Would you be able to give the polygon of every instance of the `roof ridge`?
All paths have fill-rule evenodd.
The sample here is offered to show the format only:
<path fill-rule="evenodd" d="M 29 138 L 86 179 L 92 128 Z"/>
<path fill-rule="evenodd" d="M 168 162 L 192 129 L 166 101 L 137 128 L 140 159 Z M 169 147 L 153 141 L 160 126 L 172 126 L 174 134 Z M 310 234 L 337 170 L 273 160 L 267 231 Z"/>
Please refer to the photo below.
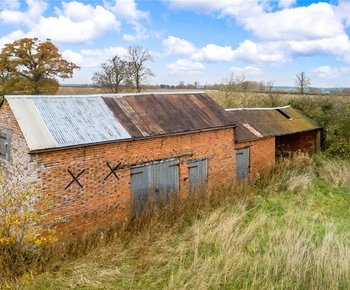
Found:
<path fill-rule="evenodd" d="M 168 95 L 195 94 L 204 94 L 205 92 L 206 91 L 198 90 L 195 90 L 191 91 L 180 91 L 174 92 L 170 91 L 162 92 L 150 92 L 132 93 L 128 93 L 106 94 L 98 94 L 76 95 L 71 94 L 65 95 L 5 95 L 4 98 L 7 99 L 19 99 L 24 98 L 22 99 L 43 98 L 78 98 L 99 97 L 115 97 L 117 98 L 129 96 L 153 95 Z"/>

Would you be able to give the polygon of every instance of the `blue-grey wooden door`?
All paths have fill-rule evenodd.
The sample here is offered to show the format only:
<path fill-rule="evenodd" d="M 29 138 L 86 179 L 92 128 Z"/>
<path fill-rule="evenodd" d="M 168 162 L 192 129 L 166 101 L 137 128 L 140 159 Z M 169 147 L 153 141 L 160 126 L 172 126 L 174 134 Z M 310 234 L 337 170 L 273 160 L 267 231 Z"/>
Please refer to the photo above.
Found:
<path fill-rule="evenodd" d="M 201 190 L 202 188 L 203 190 L 206 185 L 207 179 L 207 173 L 208 161 L 207 159 L 204 159 L 200 160 L 190 161 L 188 166 L 189 172 L 189 183 L 190 191 L 192 192 L 196 190 Z"/>
<path fill-rule="evenodd" d="M 174 192 L 178 192 L 179 188 L 179 159 L 172 159 L 170 160 L 166 160 L 149 164 L 135 166 L 131 170 L 131 186 L 133 198 L 133 208 L 134 214 L 138 214 L 142 212 L 149 197 L 158 198 L 162 195 L 162 198 L 166 198 L 169 193 Z"/>
<path fill-rule="evenodd" d="M 248 180 L 249 178 L 249 170 L 250 156 L 250 152 L 249 148 L 244 148 L 240 149 L 237 149 L 236 152 L 236 172 L 237 180 L 241 181 Z"/>

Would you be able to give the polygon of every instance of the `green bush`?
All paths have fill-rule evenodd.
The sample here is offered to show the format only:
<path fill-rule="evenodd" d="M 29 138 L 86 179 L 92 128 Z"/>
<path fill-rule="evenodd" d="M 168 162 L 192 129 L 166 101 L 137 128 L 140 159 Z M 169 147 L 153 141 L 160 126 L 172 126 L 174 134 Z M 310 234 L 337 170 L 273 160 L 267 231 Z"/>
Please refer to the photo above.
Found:
<path fill-rule="evenodd" d="M 330 156 L 337 156 L 346 158 L 350 158 L 350 103 L 348 98 L 336 96 L 320 96 L 314 97 L 304 96 L 298 98 L 290 99 L 288 103 L 293 107 L 300 110 L 307 116 L 312 119 L 323 128 L 322 139 L 322 149 Z"/>

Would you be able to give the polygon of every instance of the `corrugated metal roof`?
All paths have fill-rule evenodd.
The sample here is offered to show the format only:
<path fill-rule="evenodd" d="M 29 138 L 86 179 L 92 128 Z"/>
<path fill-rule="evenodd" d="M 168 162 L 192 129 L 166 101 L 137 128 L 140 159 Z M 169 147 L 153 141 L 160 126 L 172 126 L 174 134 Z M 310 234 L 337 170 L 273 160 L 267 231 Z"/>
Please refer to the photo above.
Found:
<path fill-rule="evenodd" d="M 7 99 L 13 111 L 26 139 L 28 146 L 31 151 L 64 147 L 117 140 L 131 138 L 128 133 L 114 116 L 100 97 L 93 97 L 79 98 L 46 97 L 44 96 L 40 98 L 38 97 L 17 98 L 13 97 Z"/>
<path fill-rule="evenodd" d="M 18 99 L 14 98 L 8 100 L 9 104 L 20 127 L 26 140 L 28 146 L 30 150 L 34 150 L 42 148 L 54 148 L 58 146 L 57 142 L 54 139 L 45 124 L 39 112 L 35 106 L 31 99 Z"/>
<path fill-rule="evenodd" d="M 230 109 L 226 110 L 227 115 L 230 119 L 230 120 L 239 125 L 236 129 L 236 141 L 240 142 L 245 141 L 254 140 L 266 137 L 285 135 L 319 129 L 320 127 L 299 111 L 289 106 L 284 107 L 268 108 L 256 108 L 234 109 Z M 254 130 L 248 130 L 250 129 L 243 124 L 247 124 Z M 257 136 L 256 132 L 259 132 L 262 136 Z"/>
<path fill-rule="evenodd" d="M 151 136 L 164 135 L 225 127 L 233 127 L 232 123 L 229 118 L 225 115 L 225 111 L 204 93 L 191 92 L 189 93 L 161 93 L 82 96 L 5 96 L 23 132 L 30 150 L 34 151 L 115 141 L 133 138 L 143 138 Z"/>
<path fill-rule="evenodd" d="M 122 98 L 104 97 L 103 99 L 114 114 L 133 137 L 143 137 L 177 133 L 182 132 L 204 130 L 204 129 L 233 126 L 231 121 L 225 115 L 224 109 L 217 104 L 207 95 L 203 93 L 192 93 L 182 94 L 184 93 L 168 94 L 147 94 L 136 96 L 126 96 Z"/>
<path fill-rule="evenodd" d="M 57 142 L 59 146 L 69 146 L 83 144 L 96 143 L 114 140 L 126 139 L 131 137 L 128 133 L 113 115 L 101 98 L 54 98 L 50 98 L 32 99 L 38 109 L 47 127 Z"/>

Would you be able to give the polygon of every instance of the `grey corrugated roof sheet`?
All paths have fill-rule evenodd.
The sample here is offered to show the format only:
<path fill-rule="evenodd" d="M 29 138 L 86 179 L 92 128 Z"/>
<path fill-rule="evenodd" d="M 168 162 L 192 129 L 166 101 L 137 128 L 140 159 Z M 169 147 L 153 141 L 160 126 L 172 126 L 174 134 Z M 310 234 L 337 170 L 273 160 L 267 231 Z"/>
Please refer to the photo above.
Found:
<path fill-rule="evenodd" d="M 230 109 L 226 109 L 226 113 L 232 122 L 237 124 L 235 137 L 237 142 L 241 142 L 259 139 L 269 137 L 286 135 L 320 129 L 320 127 L 315 122 L 304 115 L 299 111 L 289 106 L 283 106 L 285 107 L 265 108 L 250 108 Z"/>
<path fill-rule="evenodd" d="M 49 96 L 5 96 L 17 120 L 26 140 L 30 151 L 36 151 L 75 146 L 79 146 L 124 140 L 135 138 L 141 138 L 225 127 L 233 127 L 232 123 L 225 115 L 225 111 L 203 92 L 182 92 L 175 93 L 120 94 L 114 95 L 62 96 L 57 95 Z"/>

